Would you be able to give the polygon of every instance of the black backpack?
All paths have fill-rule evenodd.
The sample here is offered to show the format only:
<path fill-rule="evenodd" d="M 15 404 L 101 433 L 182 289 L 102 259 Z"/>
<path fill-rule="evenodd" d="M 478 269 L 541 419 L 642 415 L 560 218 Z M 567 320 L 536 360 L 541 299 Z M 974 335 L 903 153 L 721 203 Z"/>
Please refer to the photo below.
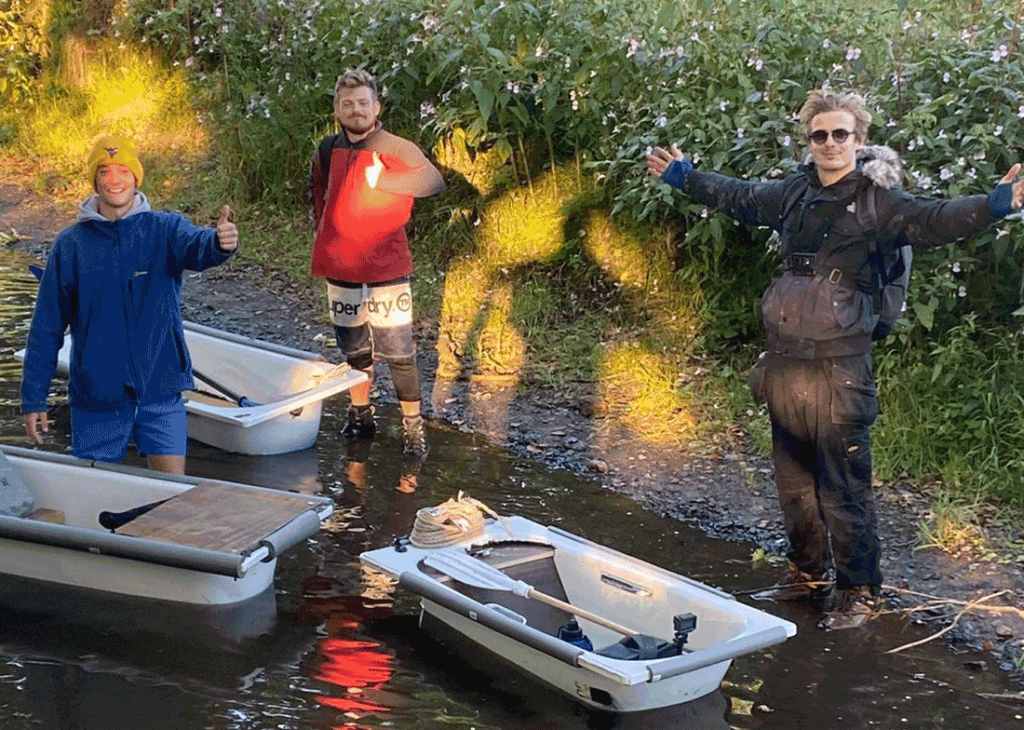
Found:
<path fill-rule="evenodd" d="M 879 320 L 872 333 L 872 340 L 882 340 L 891 333 L 896 323 L 903 315 L 911 274 L 913 251 L 911 244 L 903 243 L 896 246 L 894 260 L 888 265 L 878 248 L 876 238 L 870 237 L 869 252 L 874 259 L 879 278 L 879 287 L 875 298 L 875 309 L 879 315 Z M 858 222 L 868 230 L 877 230 L 876 193 L 877 185 L 871 184 L 858 189 L 856 207 Z"/>

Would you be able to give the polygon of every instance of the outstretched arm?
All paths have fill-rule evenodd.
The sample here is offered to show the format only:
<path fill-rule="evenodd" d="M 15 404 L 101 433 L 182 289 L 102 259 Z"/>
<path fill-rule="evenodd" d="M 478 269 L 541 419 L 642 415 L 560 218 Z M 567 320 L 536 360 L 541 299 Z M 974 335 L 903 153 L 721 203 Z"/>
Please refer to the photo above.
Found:
<path fill-rule="evenodd" d="M 758 225 L 778 228 L 784 184 L 780 181 L 751 182 L 712 172 L 696 171 L 690 161 L 686 159 L 677 145 L 672 143 L 669 148 L 655 147 L 646 156 L 647 172 L 662 182 L 682 190 L 694 201 L 714 208 L 747 225 Z"/>
<path fill-rule="evenodd" d="M 942 199 L 913 195 L 901 190 L 892 190 L 889 194 L 890 204 L 887 211 L 879 217 L 887 222 L 886 227 L 904 233 L 911 244 L 927 246 L 945 245 L 982 232 L 998 221 L 1024 207 L 1024 180 L 1016 180 L 1023 166 L 1017 163 L 1003 176 L 990 194 L 977 194 L 954 199 Z"/>
<path fill-rule="evenodd" d="M 221 207 L 216 225 L 212 228 L 197 226 L 179 214 L 163 214 L 171 216 L 167 231 L 167 244 L 171 260 L 182 270 L 202 271 L 225 263 L 237 249 L 239 240 L 235 224 L 230 220 L 231 210 L 229 206 L 225 205 Z"/>

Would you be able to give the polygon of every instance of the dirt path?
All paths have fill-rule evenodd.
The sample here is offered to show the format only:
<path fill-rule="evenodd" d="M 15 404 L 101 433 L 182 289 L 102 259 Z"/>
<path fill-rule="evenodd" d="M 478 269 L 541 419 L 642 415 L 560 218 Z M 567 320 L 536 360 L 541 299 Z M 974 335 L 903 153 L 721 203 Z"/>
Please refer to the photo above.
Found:
<path fill-rule="evenodd" d="M 696 458 L 667 447 L 648 446 L 608 427 L 585 394 L 489 387 L 479 383 L 436 379 L 436 328 L 422 322 L 419 334 L 425 413 L 438 424 L 482 433 L 512 452 L 532 457 L 553 467 L 591 475 L 609 489 L 626 494 L 651 511 L 699 526 L 714 537 L 755 542 L 776 556 L 786 545 L 769 462 L 747 452 L 740 436 L 708 457 Z M 916 485 L 900 483 L 880 486 L 877 490 L 884 573 L 898 608 L 932 604 L 932 609 L 914 615 L 937 631 L 955 620 L 955 628 L 940 639 L 952 647 L 978 649 L 992 655 L 991 671 L 1013 671 L 1024 650 L 1024 575 L 1013 554 L 983 556 L 978 549 L 951 556 L 934 549 L 915 549 L 919 524 L 931 506 L 928 495 Z M 309 350 L 320 350 L 334 361 L 338 352 L 325 350 L 320 343 L 332 334 L 319 295 L 276 274 L 259 270 L 241 258 L 222 268 L 186 277 L 183 306 L 187 319 Z M 0 181 L 0 241 L 16 230 L 19 238 L 6 244 L 43 258 L 57 232 L 73 221 L 74 205 L 54 203 L 19 186 L 15 180 Z M 1024 542 L 1024 531 L 990 526 L 990 538 Z M 986 603 L 997 611 L 976 608 L 962 613 L 965 604 L 998 593 Z M 384 377 L 375 397 L 384 401 L 393 400 L 393 392 Z"/>

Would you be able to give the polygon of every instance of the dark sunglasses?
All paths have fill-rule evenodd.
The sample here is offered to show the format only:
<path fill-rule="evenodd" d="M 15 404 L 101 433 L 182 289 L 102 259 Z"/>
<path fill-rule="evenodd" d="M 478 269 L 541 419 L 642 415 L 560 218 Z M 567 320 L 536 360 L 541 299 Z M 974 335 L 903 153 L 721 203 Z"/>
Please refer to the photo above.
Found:
<path fill-rule="evenodd" d="M 831 130 L 832 139 L 838 144 L 844 144 L 852 134 L 850 131 L 840 128 Z M 809 139 L 815 144 L 822 145 L 827 142 L 830 132 L 826 130 L 816 130 L 809 135 Z"/>

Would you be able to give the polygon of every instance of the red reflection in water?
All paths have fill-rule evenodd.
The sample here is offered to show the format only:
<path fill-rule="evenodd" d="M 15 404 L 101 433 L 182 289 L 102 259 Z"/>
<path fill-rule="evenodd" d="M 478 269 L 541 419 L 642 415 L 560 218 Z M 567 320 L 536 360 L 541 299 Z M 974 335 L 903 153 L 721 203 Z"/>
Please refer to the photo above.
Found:
<path fill-rule="evenodd" d="M 329 578 L 316 576 L 305 579 L 303 587 L 306 600 L 306 609 L 322 618 L 330 636 L 322 641 L 318 647 L 319 659 L 313 678 L 338 687 L 337 696 L 321 695 L 316 697 L 317 703 L 342 711 L 351 719 L 356 719 L 366 713 L 389 713 L 391 708 L 373 701 L 372 694 L 383 687 L 394 674 L 394 658 L 376 642 L 357 638 L 358 628 L 366 618 L 390 613 L 390 606 L 383 606 L 362 596 L 339 595 L 341 587 Z M 337 727 L 333 730 L 366 730 L 360 725 L 350 723 Z"/>
<path fill-rule="evenodd" d="M 345 697 L 317 697 L 317 701 L 344 711 L 387 712 L 388 708 L 359 697 L 365 689 L 378 689 L 391 678 L 393 671 L 393 657 L 378 650 L 379 643 L 338 639 L 325 639 L 319 648 L 324 660 L 315 678 L 345 688 L 349 694 Z"/>

